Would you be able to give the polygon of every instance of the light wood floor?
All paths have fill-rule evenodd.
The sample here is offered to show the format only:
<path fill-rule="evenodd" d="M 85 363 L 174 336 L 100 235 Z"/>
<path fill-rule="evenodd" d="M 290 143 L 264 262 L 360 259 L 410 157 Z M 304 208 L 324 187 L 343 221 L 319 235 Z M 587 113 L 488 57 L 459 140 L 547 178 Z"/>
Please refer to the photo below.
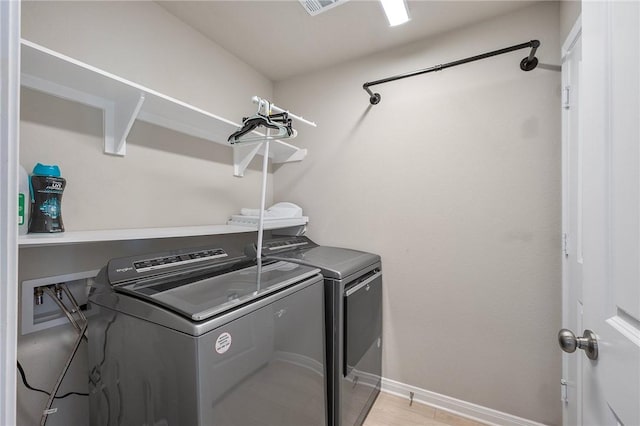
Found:
<path fill-rule="evenodd" d="M 381 392 L 364 422 L 363 426 L 486 426 L 482 423 L 452 414 L 446 411 L 415 402 L 409 407 L 409 401 L 410 400 L 386 393 Z"/>

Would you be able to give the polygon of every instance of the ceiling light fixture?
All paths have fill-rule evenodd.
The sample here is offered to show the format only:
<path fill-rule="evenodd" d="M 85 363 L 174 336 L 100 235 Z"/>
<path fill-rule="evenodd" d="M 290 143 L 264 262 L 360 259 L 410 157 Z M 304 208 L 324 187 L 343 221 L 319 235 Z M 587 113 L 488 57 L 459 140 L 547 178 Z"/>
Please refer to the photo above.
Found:
<path fill-rule="evenodd" d="M 405 0 L 380 0 L 388 20 L 391 27 L 403 24 L 409 20 L 408 9 Z"/>

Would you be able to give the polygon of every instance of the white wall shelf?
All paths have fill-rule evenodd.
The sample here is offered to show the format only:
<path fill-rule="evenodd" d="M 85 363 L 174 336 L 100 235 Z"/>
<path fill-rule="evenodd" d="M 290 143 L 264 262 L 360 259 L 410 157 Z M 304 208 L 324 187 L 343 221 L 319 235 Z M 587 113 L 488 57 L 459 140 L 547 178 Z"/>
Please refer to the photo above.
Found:
<path fill-rule="evenodd" d="M 23 39 L 21 43 L 21 85 L 66 99 L 86 104 L 104 111 L 104 152 L 108 154 L 124 156 L 126 152 L 126 139 L 136 119 L 228 146 L 227 138 L 241 126 L 236 123 L 117 76 Z M 306 149 L 300 149 L 283 141 L 275 140 L 270 145 L 269 156 L 274 164 L 302 160 L 306 155 Z M 234 175 L 241 176 L 255 154 L 265 155 L 260 142 L 250 145 L 234 145 Z"/>
<path fill-rule="evenodd" d="M 50 234 L 29 234 L 19 236 L 18 240 L 20 248 L 78 244 L 86 243 L 149 239 L 172 238 L 228 234 L 257 231 L 257 226 L 248 224 L 246 225 L 216 225 L 181 227 L 147 228 L 108 230 L 74 231 L 68 231 Z M 308 218 L 298 218 L 274 223 L 265 223 L 265 230 L 269 230 L 298 227 L 306 225 Z"/>

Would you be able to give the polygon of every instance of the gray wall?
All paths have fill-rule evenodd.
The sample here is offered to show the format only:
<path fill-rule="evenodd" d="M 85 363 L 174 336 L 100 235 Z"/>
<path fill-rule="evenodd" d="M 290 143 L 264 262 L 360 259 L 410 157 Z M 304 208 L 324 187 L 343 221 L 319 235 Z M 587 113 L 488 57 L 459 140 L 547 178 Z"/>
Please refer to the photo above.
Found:
<path fill-rule="evenodd" d="M 63 200 L 63 216 L 67 230 L 222 224 L 241 207 L 257 206 L 260 200 L 260 162 L 257 158 L 243 179 L 233 177 L 231 148 L 183 135 L 137 121 L 128 139 L 127 156 L 123 158 L 101 154 L 103 142 L 101 111 L 28 90 L 23 90 L 20 161 L 29 172 L 37 162 L 58 164 L 68 183 Z M 254 95 L 272 98 L 272 83 L 254 70 L 152 2 L 24 2 L 22 31 L 24 38 L 236 122 L 256 110 L 250 99 Z"/>
<path fill-rule="evenodd" d="M 242 207 L 256 207 L 260 200 L 260 159 L 254 162 L 243 178 L 232 177 L 232 149 L 140 122 L 136 123 L 128 139 L 127 156 L 123 158 L 103 155 L 102 113 L 98 110 L 23 88 L 21 103 L 21 121 L 20 162 L 29 170 L 37 162 L 58 164 L 68 182 L 63 199 L 63 216 L 67 230 L 105 229 L 222 224 Z M 151 2 L 23 2 L 22 7 L 22 29 L 24 38 L 234 121 L 254 111 L 251 96 L 273 97 L 273 84 L 251 68 Z M 199 238 L 86 244 L 64 247 L 21 249 L 19 253 L 19 281 L 101 268 L 110 257 L 180 246 L 206 245 L 209 239 Z M 32 385 L 45 389 L 51 388 L 68 355 L 75 335 L 67 325 L 19 337 L 18 358 L 23 364 Z M 86 397 L 72 396 L 56 402 L 59 412 L 48 419 L 47 425 L 86 425 L 88 407 Z M 47 396 L 26 389 L 18 378 L 18 425 L 37 425 Z M 60 391 L 86 391 L 86 349 L 84 343 Z M 272 184 L 270 178 L 268 204 L 272 201 Z"/>
<path fill-rule="evenodd" d="M 518 67 L 527 50 L 375 87 L 382 95 L 381 104 L 371 107 L 362 86 L 363 82 L 431 66 L 537 38 L 543 43 L 537 54 L 542 63 L 559 65 L 559 3 L 545 1 L 502 17 L 305 76 L 276 83 L 276 101 L 318 121 L 318 128 L 295 142 L 311 151 L 305 162 L 275 170 L 275 195 L 303 205 L 312 218 L 307 235 L 321 244 L 351 247 L 382 254 L 385 282 L 384 377 L 546 424 L 561 424 L 559 385 L 561 358 L 554 339 L 560 324 L 561 294 L 560 239 L 561 180 L 560 73 L 541 69 L 526 73 Z"/>
<path fill-rule="evenodd" d="M 561 424 L 559 396 L 560 358 L 553 341 L 560 323 L 560 153 L 559 74 L 544 70 L 522 73 L 517 66 L 525 51 L 381 86 L 382 103 L 370 109 L 362 82 L 451 60 L 534 38 L 542 40 L 539 56 L 544 63 L 559 64 L 559 4 L 548 2 L 474 26 L 305 76 L 273 85 L 243 63 L 150 2 L 24 2 L 23 7 L 23 37 L 235 121 L 253 107 L 248 100 L 254 94 L 269 97 L 318 122 L 321 127 L 296 139 L 296 144 L 310 149 L 308 160 L 276 168 L 274 199 L 298 202 L 312 218 L 308 234 L 320 243 L 346 246 L 381 253 L 385 275 L 385 377 L 547 424 Z M 142 123 L 135 124 L 125 159 L 102 155 L 101 117 L 98 111 L 24 89 L 21 160 L 29 168 L 36 161 L 58 163 L 70 183 L 65 192 L 63 213 L 68 230 L 221 223 L 238 209 L 258 202 L 259 173 L 250 169 L 243 179 L 232 178 L 230 152 L 212 144 Z M 172 245 L 197 245 L 203 239 L 95 244 L 56 249 L 21 249 L 20 280 L 93 269 L 116 254 L 141 252 Z M 64 326 L 52 333 L 42 332 L 20 339 L 19 355 L 35 385 L 49 389 L 73 337 Z M 19 424 L 35 424 L 44 399 L 18 384 Z M 82 424 L 83 400 L 70 398 L 60 404 L 66 408 L 47 424 Z M 62 389 L 75 391 L 84 384 L 82 357 Z M 154 187 L 157 178 L 168 179 L 169 187 Z M 151 192 L 140 194 L 131 190 L 138 185 Z M 163 210 L 157 211 L 157 200 L 168 200 Z"/>
<path fill-rule="evenodd" d="M 560 39 L 562 43 L 564 42 L 576 21 L 576 19 L 580 16 L 581 12 L 581 1 L 577 0 L 563 0 L 560 4 Z"/>

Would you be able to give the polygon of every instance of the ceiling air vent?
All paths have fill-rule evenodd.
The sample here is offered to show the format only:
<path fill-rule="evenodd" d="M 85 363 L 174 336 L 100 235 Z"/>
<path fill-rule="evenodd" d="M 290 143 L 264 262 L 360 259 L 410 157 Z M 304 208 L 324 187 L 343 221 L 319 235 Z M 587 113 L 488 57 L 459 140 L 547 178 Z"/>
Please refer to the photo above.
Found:
<path fill-rule="evenodd" d="M 348 0 L 299 0 L 299 1 L 308 13 L 313 16 L 326 11 L 332 8 L 344 3 Z"/>

